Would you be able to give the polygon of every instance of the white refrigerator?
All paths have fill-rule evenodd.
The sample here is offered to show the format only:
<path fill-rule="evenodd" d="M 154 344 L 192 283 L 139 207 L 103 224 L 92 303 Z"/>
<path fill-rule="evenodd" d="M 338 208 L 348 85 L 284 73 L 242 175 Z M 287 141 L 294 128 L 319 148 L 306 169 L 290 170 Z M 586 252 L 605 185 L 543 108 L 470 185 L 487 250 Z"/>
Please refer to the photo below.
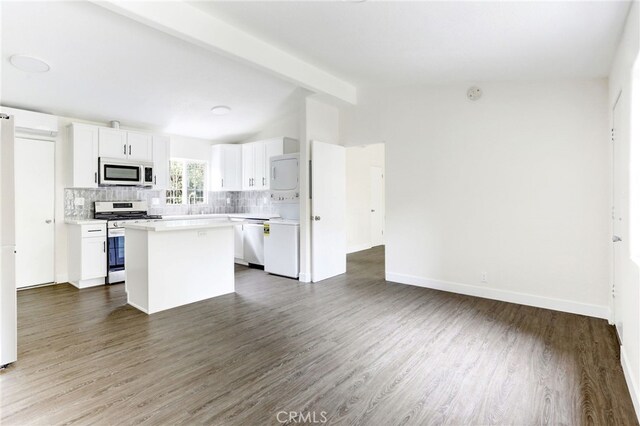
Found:
<path fill-rule="evenodd" d="M 13 117 L 0 114 L 0 228 L 0 368 L 17 361 L 17 298 L 15 276 L 15 189 L 14 166 L 14 154 L 15 134 Z"/>

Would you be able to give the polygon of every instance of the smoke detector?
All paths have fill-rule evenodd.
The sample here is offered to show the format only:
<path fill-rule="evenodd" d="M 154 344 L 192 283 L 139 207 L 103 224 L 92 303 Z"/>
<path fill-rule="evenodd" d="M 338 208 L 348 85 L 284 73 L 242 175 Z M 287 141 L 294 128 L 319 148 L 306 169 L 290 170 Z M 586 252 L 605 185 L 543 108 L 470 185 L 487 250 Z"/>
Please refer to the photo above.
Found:
<path fill-rule="evenodd" d="M 482 96 L 482 91 L 479 87 L 473 86 L 468 89 L 467 94 L 467 98 L 472 101 L 479 100 Z"/>

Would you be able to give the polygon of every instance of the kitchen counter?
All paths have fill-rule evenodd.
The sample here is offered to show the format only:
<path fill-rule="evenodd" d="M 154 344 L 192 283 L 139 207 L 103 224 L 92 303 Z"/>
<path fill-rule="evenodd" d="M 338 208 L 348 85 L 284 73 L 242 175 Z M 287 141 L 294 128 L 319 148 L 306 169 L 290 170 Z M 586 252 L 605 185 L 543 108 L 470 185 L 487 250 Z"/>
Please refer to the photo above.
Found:
<path fill-rule="evenodd" d="M 222 227 L 235 225 L 235 223 L 225 217 L 216 219 L 168 220 L 162 220 L 150 222 L 127 223 L 123 223 L 123 227 L 126 229 L 133 229 L 157 232 L 189 230 L 205 229 Z"/>
<path fill-rule="evenodd" d="M 103 224 L 107 222 L 106 220 L 92 219 L 65 219 L 64 223 L 74 225 L 88 225 Z"/>
<path fill-rule="evenodd" d="M 187 220 L 170 220 L 124 224 L 125 232 L 125 253 L 126 273 L 125 288 L 128 304 L 149 314 L 235 292 L 234 269 L 234 223 L 225 218 L 213 219 Z"/>
<path fill-rule="evenodd" d="M 227 214 L 195 214 L 191 215 L 166 215 L 162 216 L 162 221 L 169 220 L 191 220 L 214 219 L 226 219 L 230 216 Z"/>
<path fill-rule="evenodd" d="M 231 218 L 253 219 L 263 220 L 267 220 L 280 217 L 278 214 L 256 214 L 244 213 L 240 213 L 238 214 L 229 214 L 228 216 Z"/>
<path fill-rule="evenodd" d="M 230 214 L 204 214 L 182 215 L 171 215 L 163 216 L 161 220 L 191 220 L 231 218 L 238 219 L 249 219 L 268 220 L 274 218 L 281 217 L 277 214 L 266 214 L 262 213 L 258 214 L 244 213 L 234 213 Z"/>

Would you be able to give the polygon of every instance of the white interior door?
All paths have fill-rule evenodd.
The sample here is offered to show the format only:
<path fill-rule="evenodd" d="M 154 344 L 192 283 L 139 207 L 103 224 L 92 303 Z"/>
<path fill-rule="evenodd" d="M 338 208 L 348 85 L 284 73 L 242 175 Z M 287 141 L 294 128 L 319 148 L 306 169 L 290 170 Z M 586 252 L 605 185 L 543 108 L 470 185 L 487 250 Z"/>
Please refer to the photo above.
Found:
<path fill-rule="evenodd" d="M 18 288 L 54 282 L 54 182 L 55 142 L 17 138 L 15 147 L 16 215 L 16 284 Z"/>
<path fill-rule="evenodd" d="M 370 208 L 371 244 L 373 247 L 385 244 L 384 243 L 384 205 L 383 195 L 384 191 L 383 172 L 381 167 L 371 167 L 370 172 L 370 199 L 371 203 Z"/>
<path fill-rule="evenodd" d="M 346 155 L 344 147 L 316 141 L 312 141 L 311 146 L 312 155 L 311 204 L 311 263 L 312 281 L 317 282 L 346 272 Z"/>
<path fill-rule="evenodd" d="M 616 296 L 616 283 L 622 275 L 623 261 L 623 255 L 628 248 L 628 239 L 626 233 L 626 204 L 624 200 L 628 200 L 628 185 L 626 177 L 628 173 L 628 165 L 625 161 L 625 148 L 621 142 L 627 140 L 626 126 L 621 126 L 622 122 L 620 115 L 622 109 L 622 103 L 627 100 L 621 95 L 613 107 L 612 122 L 613 172 L 612 193 L 612 251 L 613 249 L 612 303 L 614 322 L 620 339 L 623 340 L 622 308 L 622 299 Z"/>

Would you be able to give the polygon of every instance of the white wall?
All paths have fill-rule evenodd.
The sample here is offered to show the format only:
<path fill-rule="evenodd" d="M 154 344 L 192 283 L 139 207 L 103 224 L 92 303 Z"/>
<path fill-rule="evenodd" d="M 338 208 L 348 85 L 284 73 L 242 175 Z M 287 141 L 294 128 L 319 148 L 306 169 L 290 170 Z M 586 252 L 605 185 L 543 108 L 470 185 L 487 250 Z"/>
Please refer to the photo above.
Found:
<path fill-rule="evenodd" d="M 301 117 L 300 132 L 300 219 L 300 281 L 311 282 L 311 226 L 310 222 L 311 206 L 309 195 L 309 175 L 310 141 L 314 140 L 334 144 L 340 144 L 340 131 L 339 110 L 336 106 L 331 105 L 312 96 L 305 99 L 303 109 L 304 113 Z"/>
<path fill-rule="evenodd" d="M 621 120 L 615 123 L 616 131 L 616 150 L 620 150 L 623 154 L 624 165 L 622 170 L 618 170 L 623 178 L 616 188 L 617 193 L 622 194 L 622 205 L 615 208 L 621 208 L 621 215 L 624 219 L 621 225 L 623 241 L 617 244 L 616 250 L 620 250 L 615 278 L 616 299 L 614 317 L 617 329 L 622 341 L 621 360 L 636 412 L 640 413 L 640 313 L 640 255 L 638 247 L 640 240 L 640 219 L 638 209 L 640 194 L 639 182 L 640 154 L 640 123 L 638 118 L 640 113 L 639 100 L 640 78 L 637 60 L 640 49 L 640 14 L 637 2 L 634 1 L 610 73 L 608 107 L 611 119 L 613 106 L 621 92 L 619 116 Z M 613 251 L 610 245 L 609 254 Z"/>
<path fill-rule="evenodd" d="M 249 142 L 267 139 L 277 137 L 288 137 L 296 140 L 300 139 L 300 121 L 302 112 L 300 109 L 296 111 L 283 116 L 266 125 L 260 132 L 242 142 Z"/>
<path fill-rule="evenodd" d="M 212 142 L 208 140 L 175 135 L 171 135 L 170 140 L 170 158 L 179 158 L 196 160 L 210 162 L 211 148 Z"/>
<path fill-rule="evenodd" d="M 347 210 L 346 214 L 347 236 L 347 251 L 350 253 L 372 247 L 371 228 L 371 166 L 381 167 L 384 174 L 384 144 L 378 144 L 350 147 L 346 149 L 346 158 Z M 381 197 L 384 201 L 384 187 Z M 382 214 L 384 218 L 384 208 Z"/>
<path fill-rule="evenodd" d="M 441 87 L 413 87 L 361 92 L 359 106 L 345 110 L 342 138 L 350 145 L 376 141 L 386 142 L 386 270 L 389 280 L 600 316 L 607 317 L 610 268 L 608 254 L 610 201 L 607 90 L 607 80 L 594 80 L 523 83 L 480 83 L 485 96 L 477 102 L 468 101 L 465 96 L 468 85 Z M 481 272 L 487 272 L 488 283 L 481 283 Z"/>

